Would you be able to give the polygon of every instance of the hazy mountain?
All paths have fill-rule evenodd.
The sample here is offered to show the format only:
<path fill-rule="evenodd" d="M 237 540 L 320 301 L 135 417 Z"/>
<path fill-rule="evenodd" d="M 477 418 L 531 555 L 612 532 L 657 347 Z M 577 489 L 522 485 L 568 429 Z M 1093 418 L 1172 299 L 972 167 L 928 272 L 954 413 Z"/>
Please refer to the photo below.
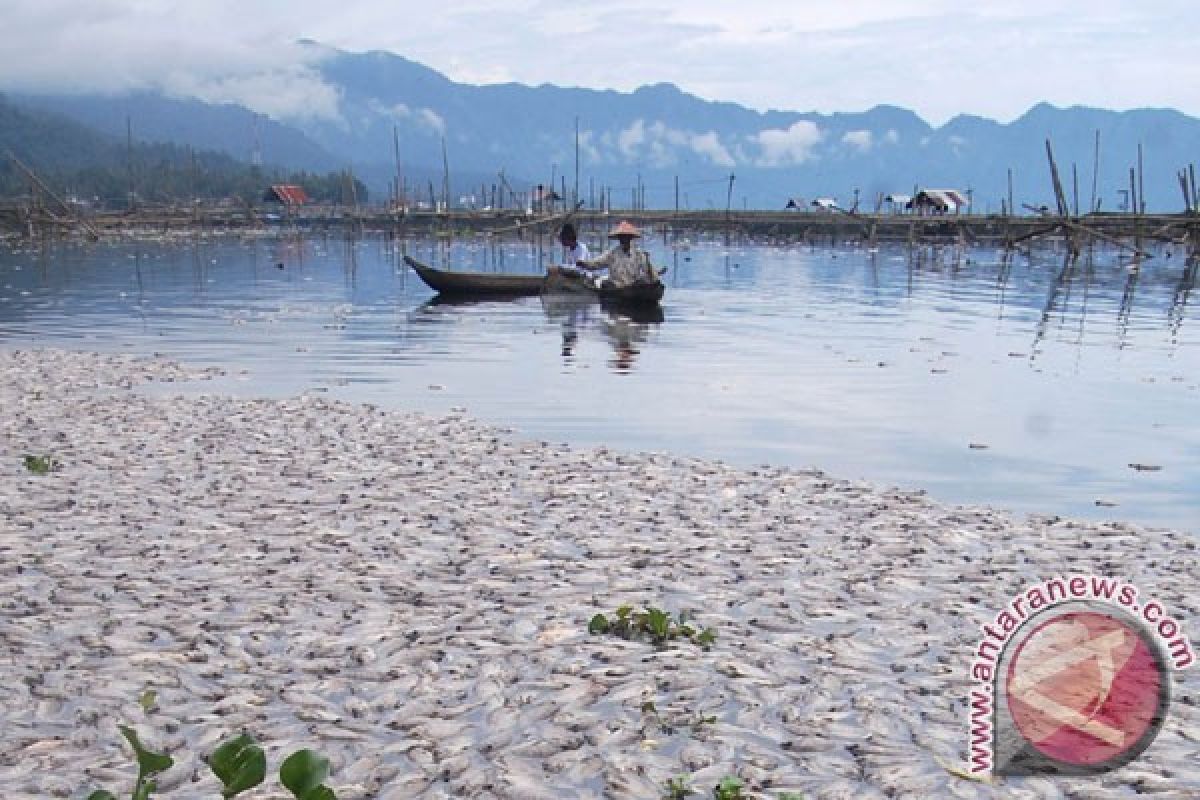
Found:
<path fill-rule="evenodd" d="M 171 202 L 197 197 L 216 199 L 239 196 L 253 202 L 260 197 L 267 182 L 300 182 L 312 197 L 335 202 L 344 192 L 344 179 L 336 173 L 286 172 L 274 167 L 255 168 L 224 153 L 167 142 L 145 142 L 111 135 L 59 114 L 25 106 L 16 106 L 0 95 L 0 154 L 12 153 L 26 167 L 33 170 L 58 196 L 123 208 L 134 197 L 138 203 Z M 8 158 L 0 158 L 0 196 L 17 196 L 30 192 L 29 180 L 24 171 Z"/>
<path fill-rule="evenodd" d="M 340 98 L 336 114 L 273 122 L 240 108 L 172 99 L 149 93 L 119 97 L 25 98 L 21 101 L 52 108 L 121 135 L 128 115 L 136 134 L 218 148 L 245 160 L 253 151 L 255 125 L 264 159 L 312 169 L 352 166 L 380 198 L 395 175 L 393 130 L 397 130 L 405 182 L 427 194 L 430 181 L 440 190 L 444 144 L 456 195 L 490 189 L 502 169 L 519 192 L 536 182 L 574 185 L 578 119 L 580 194 L 586 201 L 590 187 L 609 187 L 614 206 L 628 205 L 640 176 L 649 206 L 672 206 L 677 175 L 682 206 L 724 208 L 733 173 L 732 205 L 779 208 L 791 197 L 833 196 L 849 206 L 858 188 L 862 206 L 872 207 L 878 195 L 926 186 L 972 189 L 977 210 L 997 210 L 1008 193 L 1008 171 L 1012 169 L 1014 202 L 1053 205 L 1044 141 L 1051 137 L 1068 196 L 1077 184 L 1082 206 L 1090 204 L 1096 130 L 1100 131 L 1100 169 L 1096 190 L 1103 209 L 1114 210 L 1122 201 L 1139 143 L 1143 145 L 1147 202 L 1150 208 L 1177 209 L 1183 206 L 1174 172 L 1197 158 L 1200 121 L 1171 110 L 1109 111 L 1039 105 L 1008 125 L 973 116 L 958 116 L 936 129 L 908 110 L 882 105 L 862 112 L 825 114 L 779 111 L 761 113 L 735 104 L 704 101 L 669 84 L 648 85 L 630 93 L 552 86 L 459 84 L 416 62 L 385 52 L 349 53 L 308 42 L 315 67 Z"/>
<path fill-rule="evenodd" d="M 246 163 L 252 163 L 256 156 L 264 162 L 287 165 L 297 169 L 328 171 L 342 168 L 346 165 L 299 130 L 236 105 L 210 104 L 193 99 L 171 97 L 157 92 L 138 91 L 117 95 L 43 95 L 11 94 L 10 101 L 25 107 L 66 115 L 94 129 L 124 141 L 129 132 L 137 141 L 168 142 L 224 152 Z"/>

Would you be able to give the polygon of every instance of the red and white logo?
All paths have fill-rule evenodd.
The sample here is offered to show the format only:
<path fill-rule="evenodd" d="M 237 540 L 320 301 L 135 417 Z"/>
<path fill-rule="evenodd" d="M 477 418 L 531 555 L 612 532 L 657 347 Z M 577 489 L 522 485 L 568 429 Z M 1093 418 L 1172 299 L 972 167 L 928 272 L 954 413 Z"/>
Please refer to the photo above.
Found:
<path fill-rule="evenodd" d="M 1166 712 L 1168 672 L 1153 645 L 1134 622 L 1117 618 L 1109 611 L 1069 611 L 1046 620 L 1034 620 L 1031 631 L 1016 640 L 1005 673 L 1005 698 L 1016 732 L 1039 753 L 1058 765 L 1096 769 L 1128 761 L 1148 745 Z"/>

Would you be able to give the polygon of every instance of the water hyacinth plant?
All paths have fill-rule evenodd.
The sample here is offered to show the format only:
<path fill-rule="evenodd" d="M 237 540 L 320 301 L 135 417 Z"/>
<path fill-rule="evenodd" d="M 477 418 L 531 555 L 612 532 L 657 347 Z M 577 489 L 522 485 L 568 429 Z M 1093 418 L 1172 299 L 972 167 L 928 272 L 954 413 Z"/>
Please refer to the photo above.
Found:
<path fill-rule="evenodd" d="M 718 784 L 713 788 L 713 794 L 714 800 L 746 800 L 742 790 L 744 785 L 740 778 L 733 776 L 726 776 L 720 780 Z"/>
<path fill-rule="evenodd" d="M 716 631 L 711 628 L 699 630 L 690 624 L 686 612 L 680 612 L 677 621 L 671 613 L 649 606 L 639 610 L 629 605 L 621 605 L 611 619 L 602 613 L 595 614 L 589 622 L 588 631 L 593 634 L 611 634 L 627 640 L 648 641 L 662 648 L 670 641 L 679 638 L 685 638 L 707 650 L 716 641 Z"/>
<path fill-rule="evenodd" d="M 37 475 L 46 475 L 61 468 L 60 462 L 52 456 L 44 455 L 35 455 L 27 454 L 23 456 L 23 464 L 30 473 Z"/>
<path fill-rule="evenodd" d="M 689 780 L 686 775 L 670 779 L 666 782 L 664 800 L 684 800 L 688 797 L 693 795 L 694 792 L 689 785 Z"/>
<path fill-rule="evenodd" d="M 228 800 L 261 785 L 266 780 L 267 766 L 265 753 L 252 736 L 243 733 L 226 741 L 217 748 L 209 759 L 209 766 L 222 785 L 221 798 Z M 279 771 L 280 782 L 296 800 L 337 800 L 334 791 L 324 784 L 331 770 L 328 759 L 311 750 L 303 749 L 291 754 L 282 764 Z M 175 761 L 166 754 L 153 752 L 142 745 L 135 731 L 125 726 L 118 727 L 133 749 L 138 770 L 130 800 L 148 800 L 157 790 L 156 776 L 171 768 Z M 88 795 L 87 800 L 118 800 L 117 795 L 101 788 Z"/>

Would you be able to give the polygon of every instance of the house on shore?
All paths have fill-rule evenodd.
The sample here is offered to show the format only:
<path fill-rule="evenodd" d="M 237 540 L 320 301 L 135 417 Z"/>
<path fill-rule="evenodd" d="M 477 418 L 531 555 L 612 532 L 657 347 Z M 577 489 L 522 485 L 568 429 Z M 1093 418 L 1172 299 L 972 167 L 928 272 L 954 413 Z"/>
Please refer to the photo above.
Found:
<path fill-rule="evenodd" d="M 911 200 L 907 207 L 915 213 L 925 215 L 934 215 L 957 214 L 968 209 L 970 203 L 964 192 L 956 189 L 921 189 Z"/>
<path fill-rule="evenodd" d="M 283 184 L 270 186 L 263 195 L 263 202 L 280 204 L 290 209 L 308 203 L 310 199 L 302 187 L 295 185 L 288 185 Z"/>
<path fill-rule="evenodd" d="M 899 193 L 892 193 L 884 196 L 884 203 L 889 213 L 894 214 L 901 214 L 906 213 L 912 210 L 912 195 Z"/>

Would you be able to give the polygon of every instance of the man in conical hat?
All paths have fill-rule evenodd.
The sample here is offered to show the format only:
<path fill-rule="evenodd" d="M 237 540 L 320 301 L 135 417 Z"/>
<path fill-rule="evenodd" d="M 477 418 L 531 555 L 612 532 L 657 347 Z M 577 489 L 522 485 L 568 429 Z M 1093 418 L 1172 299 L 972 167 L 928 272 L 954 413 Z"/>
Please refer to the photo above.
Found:
<path fill-rule="evenodd" d="M 609 239 L 617 239 L 617 245 L 595 260 L 581 262 L 580 266 L 592 270 L 608 269 L 608 281 L 615 287 L 623 287 L 641 283 L 653 283 L 658 280 L 658 276 L 651 264 L 647 253 L 634 245 L 634 239 L 641 236 L 640 231 L 630 222 L 623 220 L 609 232 Z"/>

